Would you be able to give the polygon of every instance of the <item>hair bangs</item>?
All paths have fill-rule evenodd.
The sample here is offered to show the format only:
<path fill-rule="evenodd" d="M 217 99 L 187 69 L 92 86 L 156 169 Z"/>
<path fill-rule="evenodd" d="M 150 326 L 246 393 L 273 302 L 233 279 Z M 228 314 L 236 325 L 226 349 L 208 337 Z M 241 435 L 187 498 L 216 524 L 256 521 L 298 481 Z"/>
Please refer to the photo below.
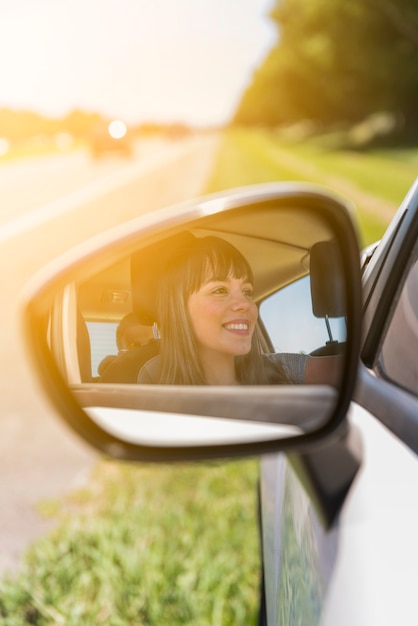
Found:
<path fill-rule="evenodd" d="M 188 284 L 186 288 L 189 293 L 196 292 L 202 284 L 211 280 L 225 280 L 230 277 L 247 280 L 252 284 L 254 283 L 253 273 L 249 264 L 242 254 L 233 246 L 223 239 L 216 237 L 206 237 L 197 241 L 193 251 L 188 258 Z"/>

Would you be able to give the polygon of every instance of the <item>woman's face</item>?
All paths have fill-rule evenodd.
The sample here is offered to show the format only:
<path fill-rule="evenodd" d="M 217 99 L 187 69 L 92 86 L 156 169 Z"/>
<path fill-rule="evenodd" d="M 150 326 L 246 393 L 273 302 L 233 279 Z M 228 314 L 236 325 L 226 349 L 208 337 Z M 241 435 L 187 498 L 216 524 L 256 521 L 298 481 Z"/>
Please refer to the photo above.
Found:
<path fill-rule="evenodd" d="M 229 277 L 224 280 L 211 279 L 201 285 L 199 289 L 190 296 L 187 303 L 188 312 L 201 356 L 212 354 L 235 356 L 247 354 L 251 348 L 251 341 L 258 315 L 257 305 L 253 301 L 253 286 L 245 279 Z"/>

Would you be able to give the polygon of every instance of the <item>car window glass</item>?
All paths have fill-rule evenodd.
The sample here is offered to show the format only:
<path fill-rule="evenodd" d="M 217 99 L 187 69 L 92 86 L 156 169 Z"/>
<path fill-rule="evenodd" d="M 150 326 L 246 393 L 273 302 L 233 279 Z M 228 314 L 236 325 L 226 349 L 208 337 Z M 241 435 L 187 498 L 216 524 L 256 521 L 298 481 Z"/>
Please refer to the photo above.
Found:
<path fill-rule="evenodd" d="M 329 342 L 330 340 L 342 342 L 346 341 L 346 327 L 344 318 L 328 319 L 331 333 L 330 338 L 325 319 L 315 317 L 312 311 L 312 305 L 309 275 L 295 282 L 275 293 L 264 301 L 260 307 L 260 317 L 269 335 L 275 352 L 288 352 L 308 354 Z"/>
<path fill-rule="evenodd" d="M 112 355 L 117 355 L 118 351 L 116 340 L 116 333 L 117 323 L 109 322 L 87 322 L 87 326 L 89 334 L 91 350 L 91 359 L 92 373 L 93 377 L 97 376 L 100 363 L 102 363 L 105 358 Z"/>
<path fill-rule="evenodd" d="M 381 372 L 392 381 L 418 395 L 418 361 L 417 357 L 418 351 L 418 263 L 416 259 L 409 270 L 396 305 L 384 339 L 378 361 L 378 367 Z"/>

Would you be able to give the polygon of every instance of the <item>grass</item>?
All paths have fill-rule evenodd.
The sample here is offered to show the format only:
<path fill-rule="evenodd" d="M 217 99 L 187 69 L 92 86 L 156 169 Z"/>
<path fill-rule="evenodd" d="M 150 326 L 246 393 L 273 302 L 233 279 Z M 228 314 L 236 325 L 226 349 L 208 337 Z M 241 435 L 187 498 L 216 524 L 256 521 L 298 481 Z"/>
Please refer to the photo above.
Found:
<path fill-rule="evenodd" d="M 251 130 L 234 129 L 228 132 L 220 149 L 216 165 L 205 191 L 215 191 L 248 184 L 283 180 L 306 181 L 322 185 L 346 198 L 356 206 L 355 216 L 364 246 L 380 239 L 391 217 L 395 212 L 418 174 L 418 148 L 387 150 L 376 150 L 368 152 L 330 148 L 328 144 L 317 139 L 298 143 L 286 141 L 278 135 L 261 129 Z"/>
<path fill-rule="evenodd" d="M 314 161 L 317 168 L 329 175 L 350 181 L 351 184 L 355 183 L 356 187 L 377 197 L 392 203 L 397 206 L 416 177 L 418 169 L 418 149 L 413 149 L 401 151 L 379 150 L 372 150 L 367 152 L 352 150 L 336 150 L 330 151 L 313 143 L 307 143 L 292 147 L 292 152 L 306 160 Z"/>
<path fill-rule="evenodd" d="M 257 463 L 251 460 L 239 463 L 169 467 L 163 466 L 131 466 L 109 461 L 100 463 L 88 487 L 64 499 L 59 513 L 60 523 L 51 535 L 35 543 L 28 553 L 18 578 L 5 580 L 0 585 L 0 624 L 10 626 L 64 624 L 68 626 L 105 624 L 111 626 L 153 624 L 233 625 L 240 624 L 256 624 L 259 580 L 259 562 L 255 499 L 257 478 Z"/>
<path fill-rule="evenodd" d="M 205 626 L 257 623 L 260 564 L 256 508 L 257 460 L 229 463 L 164 466 L 131 465 L 103 460 L 98 465 L 87 487 L 58 501 L 42 503 L 41 510 L 57 520 L 57 530 L 33 545 L 23 560 L 19 573 L 0 582 L 0 626 L 100 625 L 113 626 L 137 626 L 159 624 Z M 273 180 L 306 180 L 325 185 L 358 202 L 357 216 L 364 245 L 380 238 L 390 217 L 414 180 L 418 162 L 418 150 L 375 151 L 369 154 L 331 148 L 318 140 L 291 145 L 276 135 L 259 130 L 251 131 L 234 130 L 226 133 L 205 192 Z"/>

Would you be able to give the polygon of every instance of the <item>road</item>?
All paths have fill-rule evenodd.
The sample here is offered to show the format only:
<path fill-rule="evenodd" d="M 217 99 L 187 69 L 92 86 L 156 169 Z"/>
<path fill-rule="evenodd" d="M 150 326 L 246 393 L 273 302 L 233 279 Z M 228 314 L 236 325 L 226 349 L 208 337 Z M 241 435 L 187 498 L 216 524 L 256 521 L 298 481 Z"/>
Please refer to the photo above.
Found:
<path fill-rule="evenodd" d="M 150 142 L 140 146 L 134 159 L 127 161 L 111 157 L 95 162 L 83 151 L 0 165 L 0 274 L 1 346 L 0 479 L 0 575 L 11 573 L 18 567 L 23 551 L 36 538 L 49 530 L 54 522 L 43 520 L 35 505 L 43 500 L 56 497 L 83 484 L 97 459 L 96 452 L 85 444 L 61 422 L 41 389 L 28 361 L 21 324 L 22 292 L 32 274 L 65 250 L 88 238 L 135 216 L 200 194 L 208 177 L 219 140 L 216 136 L 207 135 L 174 142 Z"/>

